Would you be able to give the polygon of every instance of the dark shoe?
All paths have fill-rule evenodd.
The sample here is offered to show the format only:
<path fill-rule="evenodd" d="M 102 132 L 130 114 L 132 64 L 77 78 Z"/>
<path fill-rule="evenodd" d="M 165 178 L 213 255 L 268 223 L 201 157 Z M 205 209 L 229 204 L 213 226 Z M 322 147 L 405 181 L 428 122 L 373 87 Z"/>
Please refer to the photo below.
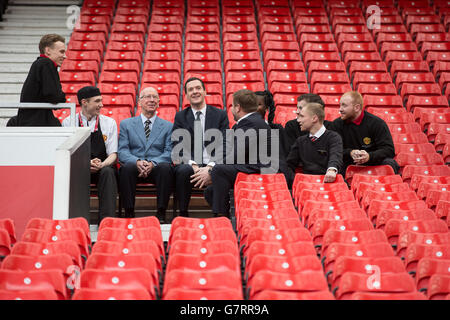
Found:
<path fill-rule="evenodd" d="M 157 218 L 159 219 L 160 224 L 165 224 L 166 222 L 166 214 L 165 210 L 158 210 L 157 214 Z"/>
<path fill-rule="evenodd" d="M 189 215 L 187 211 L 180 211 L 179 216 L 184 217 L 189 217 Z"/>
<path fill-rule="evenodd" d="M 230 219 L 229 214 L 227 215 L 228 214 L 224 214 L 218 213 L 220 214 L 215 214 L 215 217 L 225 217 L 229 219 Z"/>
<path fill-rule="evenodd" d="M 134 218 L 135 216 L 134 208 L 130 208 L 132 209 L 125 209 L 125 218 Z"/>

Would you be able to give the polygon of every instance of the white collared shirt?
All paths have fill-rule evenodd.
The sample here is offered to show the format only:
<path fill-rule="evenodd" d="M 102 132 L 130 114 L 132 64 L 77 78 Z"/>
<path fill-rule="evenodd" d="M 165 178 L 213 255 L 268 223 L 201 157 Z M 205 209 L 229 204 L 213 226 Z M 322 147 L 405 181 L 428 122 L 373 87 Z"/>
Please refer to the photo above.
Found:
<path fill-rule="evenodd" d="M 106 152 L 107 156 L 113 153 L 117 153 L 118 149 L 118 133 L 116 121 L 112 118 L 104 115 L 100 115 L 99 122 L 102 133 L 105 143 Z M 90 127 L 91 133 L 94 132 L 96 123 L 97 117 L 93 117 L 89 122 L 86 117 L 81 112 L 81 118 L 83 126 Z M 70 127 L 70 116 L 64 119 L 62 123 L 62 127 Z M 79 127 L 79 113 L 76 113 L 76 127 Z"/>
<path fill-rule="evenodd" d="M 248 113 L 240 118 L 241 119 L 237 120 L 236 124 L 237 124 L 242 120 L 255 113 L 257 112 L 250 112 L 252 113 Z"/>
<path fill-rule="evenodd" d="M 202 124 L 203 140 L 204 143 L 205 131 L 205 124 L 207 107 L 206 104 L 202 109 L 198 110 L 191 107 L 191 109 L 195 120 L 197 117 L 197 112 L 199 111 L 201 112 L 200 116 L 201 126 Z M 206 148 L 203 148 L 203 162 L 209 166 L 214 167 L 215 163 L 210 161 L 210 157 L 208 153 L 207 152 Z M 194 164 L 198 164 L 195 161 L 191 160 L 189 162 L 190 165 Z"/>
<path fill-rule="evenodd" d="M 145 117 L 141 112 L 141 119 L 144 127 L 145 129 L 145 122 L 148 120 L 152 121 L 151 122 L 149 126 L 150 130 L 151 131 L 156 118 L 156 113 L 152 116 L 154 117 L 149 118 Z"/>
<path fill-rule="evenodd" d="M 318 139 L 325 133 L 326 129 L 324 125 L 322 125 L 322 127 L 313 135 L 310 132 L 309 136 L 311 139 L 314 135 L 315 138 L 316 136 L 316 139 Z"/>

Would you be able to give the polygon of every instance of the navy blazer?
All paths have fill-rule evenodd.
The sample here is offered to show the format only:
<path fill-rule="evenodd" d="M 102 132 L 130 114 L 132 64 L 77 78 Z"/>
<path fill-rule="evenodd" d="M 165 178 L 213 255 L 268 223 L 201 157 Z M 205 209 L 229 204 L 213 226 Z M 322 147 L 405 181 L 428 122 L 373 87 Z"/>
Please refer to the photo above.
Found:
<path fill-rule="evenodd" d="M 166 162 L 171 163 L 171 152 L 172 148 L 171 141 L 172 123 L 166 120 L 156 117 L 155 122 L 153 123 L 151 132 L 148 141 L 146 138 L 141 116 L 140 115 L 135 117 L 122 120 L 120 123 L 120 129 L 118 145 L 118 151 L 119 163 L 124 164 L 130 162 L 136 163 L 137 160 L 140 159 L 154 162 L 156 165 L 161 162 Z"/>
<path fill-rule="evenodd" d="M 173 131 L 180 129 L 185 129 L 189 131 L 191 138 L 191 154 L 189 155 L 179 154 L 183 158 L 183 162 L 194 159 L 194 123 L 195 119 L 193 111 L 191 105 L 185 109 L 176 113 L 173 126 Z M 216 129 L 221 130 L 224 138 L 225 136 L 225 130 L 229 128 L 229 122 L 227 114 L 224 110 L 217 108 L 213 106 L 208 105 L 206 106 L 205 127 L 205 132 L 209 129 Z M 178 141 L 172 140 L 172 148 L 183 141 Z M 206 141 L 204 145 L 206 147 L 213 141 Z"/>
<path fill-rule="evenodd" d="M 248 130 L 253 129 L 256 131 L 257 137 L 257 149 L 258 153 L 260 152 L 259 148 L 260 142 L 259 143 L 260 138 L 259 135 L 262 130 L 267 130 L 267 142 L 266 140 L 269 155 L 271 151 L 271 147 L 270 143 L 271 139 L 271 129 L 270 127 L 261 116 L 259 113 L 256 112 L 241 120 L 235 124 L 232 128 L 236 135 L 236 130 L 241 129 L 245 132 Z M 237 137 L 234 137 L 234 163 L 236 168 L 240 171 L 246 173 L 259 173 L 261 168 L 266 167 L 270 167 L 270 164 L 266 165 L 261 163 L 261 158 L 260 160 L 259 154 L 256 155 L 257 159 L 256 163 L 250 164 L 250 156 L 249 158 L 250 151 L 250 147 L 248 139 L 246 139 L 244 148 L 245 150 L 245 163 L 237 163 L 238 157 L 238 152 L 243 152 L 242 146 L 237 144 Z"/>

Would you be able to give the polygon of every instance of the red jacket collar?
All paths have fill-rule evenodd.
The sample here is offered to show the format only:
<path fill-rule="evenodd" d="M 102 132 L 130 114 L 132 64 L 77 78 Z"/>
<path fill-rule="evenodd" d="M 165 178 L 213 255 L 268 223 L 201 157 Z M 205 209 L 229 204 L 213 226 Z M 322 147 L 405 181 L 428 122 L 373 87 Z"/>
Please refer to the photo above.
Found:
<path fill-rule="evenodd" d="M 54 64 L 57 69 L 58 65 L 52 60 L 47 56 L 44 54 L 40 54 L 40 57 L 47 58 L 51 60 Z"/>
<path fill-rule="evenodd" d="M 364 112 L 363 110 L 358 118 L 357 118 L 353 121 L 352 122 L 356 125 L 360 125 L 364 117 Z"/>

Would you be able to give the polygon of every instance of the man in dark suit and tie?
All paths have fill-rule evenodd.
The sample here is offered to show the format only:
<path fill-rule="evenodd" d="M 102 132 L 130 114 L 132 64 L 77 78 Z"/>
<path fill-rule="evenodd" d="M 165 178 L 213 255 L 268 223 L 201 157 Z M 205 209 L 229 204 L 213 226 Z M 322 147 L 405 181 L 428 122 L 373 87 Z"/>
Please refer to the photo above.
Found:
<path fill-rule="evenodd" d="M 278 150 L 272 149 L 271 144 L 270 127 L 257 111 L 258 106 L 256 94 L 249 90 L 244 89 L 238 91 L 233 94 L 232 114 L 236 122 L 232 131 L 234 134 L 231 144 L 228 140 L 225 155 L 225 164 L 216 164 L 213 168 L 209 170 L 210 174 L 211 183 L 205 191 L 205 198 L 212 207 L 212 211 L 215 216 L 224 216 L 229 217 L 230 201 L 229 191 L 233 188 L 238 172 L 249 173 L 274 173 L 278 172 L 278 165 L 274 163 L 273 156 L 265 163 L 263 163 L 263 157 L 270 155 L 272 150 L 276 158 L 278 158 Z M 260 149 L 261 145 L 265 145 L 267 148 L 266 152 Z M 234 152 L 229 151 L 229 144 L 232 145 Z M 267 141 L 260 141 L 261 139 L 265 139 Z M 194 181 L 197 177 L 194 174 Z M 262 171 L 266 169 L 269 171 Z"/>
<path fill-rule="evenodd" d="M 171 141 L 172 123 L 156 116 L 156 109 L 158 108 L 160 99 L 157 90 L 151 87 L 148 87 L 141 90 L 138 103 L 141 108 L 141 115 L 121 121 L 120 126 L 118 155 L 121 166 L 120 171 L 120 188 L 122 203 L 125 210 L 126 217 L 134 217 L 134 213 L 136 186 L 138 181 L 146 182 L 147 181 L 156 184 L 157 194 L 157 214 L 161 224 L 166 222 L 165 216 L 170 196 L 172 186 L 173 174 L 171 163 Z"/>
<path fill-rule="evenodd" d="M 207 146 L 212 142 L 206 136 L 205 132 L 211 129 L 216 129 L 221 131 L 223 136 L 225 136 L 225 130 L 229 128 L 229 123 L 227 115 L 225 111 L 206 104 L 205 98 L 206 94 L 206 90 L 205 85 L 201 79 L 194 77 L 187 79 L 184 88 L 186 96 L 190 103 L 190 106 L 176 114 L 173 127 L 173 144 L 174 152 L 177 144 L 184 143 L 181 155 L 181 163 L 175 166 L 175 177 L 176 193 L 180 216 L 189 217 L 188 210 L 192 189 L 194 185 L 191 181 L 191 176 L 197 173 L 202 174 L 207 174 L 207 171 L 215 165 L 213 157 L 207 150 Z M 183 129 L 187 130 L 190 137 L 190 142 L 183 139 L 181 142 L 176 139 L 176 129 Z M 194 187 L 199 187 L 202 182 L 197 182 Z M 196 155 L 196 147 L 195 142 L 196 138 L 198 147 Z M 190 150 L 191 152 L 183 152 Z"/>

